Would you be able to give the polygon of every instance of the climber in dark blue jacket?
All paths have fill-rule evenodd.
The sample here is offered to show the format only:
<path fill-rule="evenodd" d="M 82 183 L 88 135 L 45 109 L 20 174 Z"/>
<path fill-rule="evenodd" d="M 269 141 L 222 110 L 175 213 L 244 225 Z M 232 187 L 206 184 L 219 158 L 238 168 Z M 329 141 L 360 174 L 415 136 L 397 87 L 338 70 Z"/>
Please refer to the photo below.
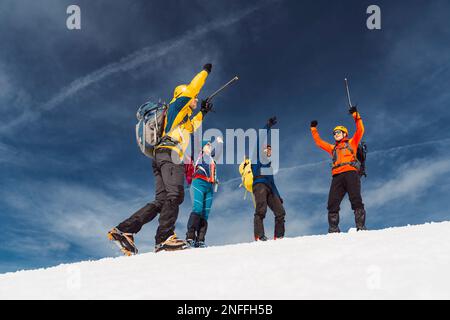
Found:
<path fill-rule="evenodd" d="M 254 229 L 255 241 L 266 241 L 267 237 L 265 236 L 263 220 L 264 220 L 268 207 L 275 213 L 275 226 L 274 239 L 280 239 L 284 237 L 285 231 L 285 217 L 286 213 L 283 205 L 283 201 L 275 184 L 271 159 L 272 153 L 271 145 L 269 143 L 271 135 L 271 129 L 277 122 L 276 116 L 269 119 L 263 129 L 267 131 L 267 139 L 266 144 L 263 145 L 263 152 L 260 151 L 260 139 L 259 134 L 257 135 L 256 158 L 256 162 L 251 165 L 253 176 L 253 194 L 255 202 Z M 263 156 L 265 161 L 261 161 Z"/>

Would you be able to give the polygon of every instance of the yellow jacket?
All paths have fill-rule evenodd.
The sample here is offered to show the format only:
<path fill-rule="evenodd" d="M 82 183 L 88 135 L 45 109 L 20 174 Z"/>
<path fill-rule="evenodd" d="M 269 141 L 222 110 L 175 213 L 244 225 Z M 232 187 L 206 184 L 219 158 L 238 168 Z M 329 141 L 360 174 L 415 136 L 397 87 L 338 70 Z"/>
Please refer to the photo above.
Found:
<path fill-rule="evenodd" d="M 201 125 L 203 118 L 202 112 L 198 112 L 195 116 L 192 117 L 193 111 L 190 106 L 191 101 L 196 98 L 204 85 L 207 77 L 208 77 L 208 72 L 204 70 L 195 76 L 191 82 L 179 95 L 174 97 L 170 103 L 166 116 L 162 138 L 162 143 L 156 147 L 156 149 L 165 148 L 175 150 L 183 160 L 184 153 L 190 142 L 190 135 L 196 131 Z"/>

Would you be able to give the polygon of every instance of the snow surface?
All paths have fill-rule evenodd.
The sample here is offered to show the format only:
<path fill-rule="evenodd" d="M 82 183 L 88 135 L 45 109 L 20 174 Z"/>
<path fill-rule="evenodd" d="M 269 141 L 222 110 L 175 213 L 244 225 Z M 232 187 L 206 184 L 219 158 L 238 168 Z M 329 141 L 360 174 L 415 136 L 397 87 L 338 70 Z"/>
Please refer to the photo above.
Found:
<path fill-rule="evenodd" d="M 188 250 L 179 252 L 147 253 L 132 257 L 111 258 L 58 266 L 52 268 L 12 273 L 0 275 L 0 299 L 220 299 L 417 299 L 450 299 L 450 222 L 430 224 L 356 233 L 301 237 L 272 241 Z"/>

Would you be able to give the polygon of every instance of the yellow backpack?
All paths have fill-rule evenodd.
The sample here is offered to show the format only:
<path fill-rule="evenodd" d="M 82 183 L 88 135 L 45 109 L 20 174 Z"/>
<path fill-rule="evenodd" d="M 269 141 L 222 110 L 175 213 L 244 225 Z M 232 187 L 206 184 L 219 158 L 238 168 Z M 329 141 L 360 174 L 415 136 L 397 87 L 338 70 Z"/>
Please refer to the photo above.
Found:
<path fill-rule="evenodd" d="M 243 186 L 246 190 L 248 192 L 252 193 L 253 179 L 253 175 L 251 167 L 251 160 L 246 158 L 240 165 L 239 168 L 239 172 L 241 176 L 242 180 L 242 182 L 240 186 L 241 187 Z"/>

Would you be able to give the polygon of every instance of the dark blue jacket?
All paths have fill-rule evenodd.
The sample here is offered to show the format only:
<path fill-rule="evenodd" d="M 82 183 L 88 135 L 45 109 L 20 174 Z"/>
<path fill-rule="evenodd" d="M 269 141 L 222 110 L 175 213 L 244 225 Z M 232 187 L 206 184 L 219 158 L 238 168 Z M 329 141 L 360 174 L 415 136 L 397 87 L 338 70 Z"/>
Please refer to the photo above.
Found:
<path fill-rule="evenodd" d="M 270 187 L 272 191 L 276 196 L 280 196 L 279 192 L 275 184 L 274 178 L 273 174 L 267 175 L 261 175 L 261 168 L 268 168 L 272 169 L 271 166 L 271 161 L 266 164 L 262 164 L 260 156 L 261 156 L 260 151 L 260 139 L 259 132 L 257 136 L 256 155 L 257 160 L 256 163 L 252 163 L 251 167 L 254 179 L 253 186 L 259 183 L 263 183 Z M 263 129 L 267 131 L 267 138 L 270 142 L 270 129 L 267 124 Z"/>

